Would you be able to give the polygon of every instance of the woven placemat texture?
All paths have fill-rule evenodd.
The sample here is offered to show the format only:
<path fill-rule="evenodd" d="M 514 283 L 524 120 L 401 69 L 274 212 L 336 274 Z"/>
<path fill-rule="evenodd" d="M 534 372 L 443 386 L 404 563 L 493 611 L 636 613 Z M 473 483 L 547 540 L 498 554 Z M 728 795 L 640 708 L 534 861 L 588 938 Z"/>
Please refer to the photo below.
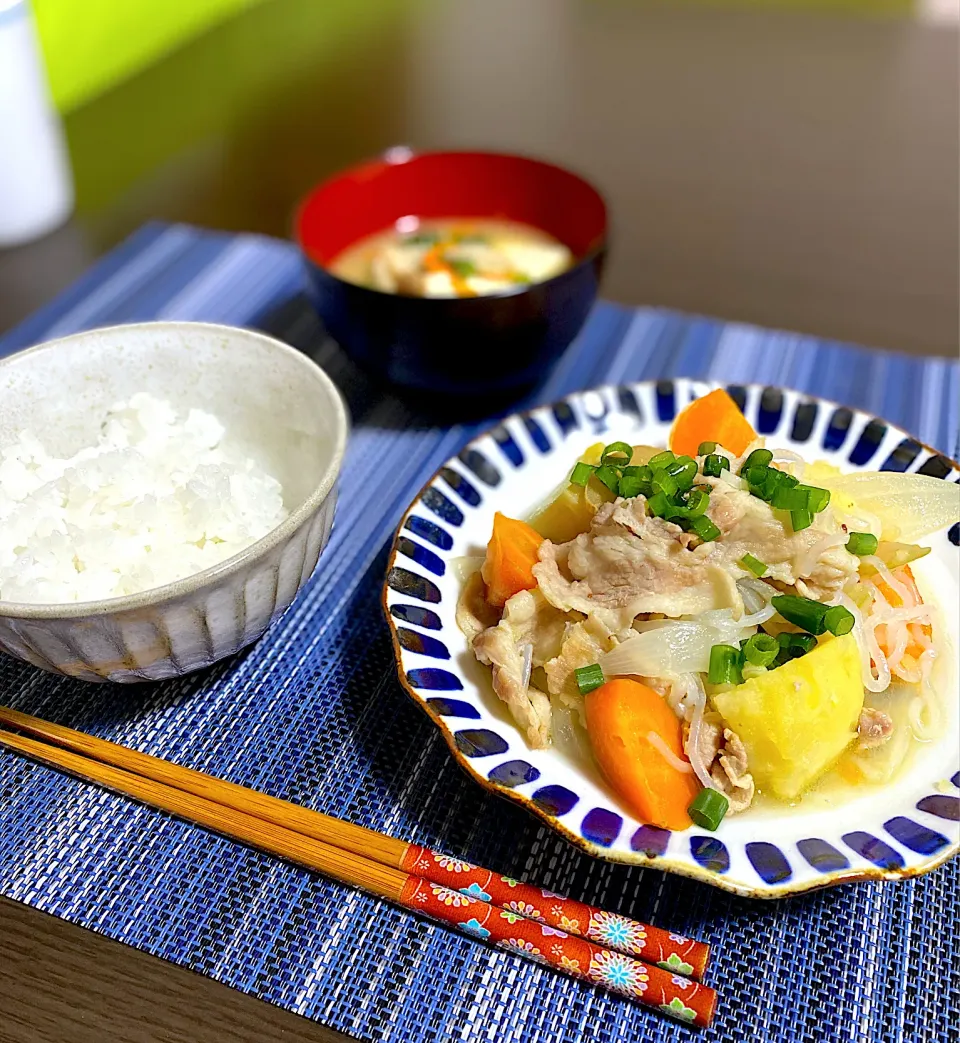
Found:
<path fill-rule="evenodd" d="M 304 297 L 299 257 L 291 245 L 252 236 L 233 236 L 181 226 L 149 225 L 107 257 L 71 289 L 0 341 L 0 354 L 88 327 L 149 319 L 197 319 L 263 328 L 308 352 L 339 382 L 354 418 L 333 538 L 299 600 L 257 646 L 202 674 L 151 686 L 98 686 L 52 677 L 6 658 L 0 663 L 3 703 L 535 882 L 714 943 L 716 956 L 709 979 L 721 992 L 718 1019 L 702 1040 L 802 1043 L 947 1040 L 960 1020 L 960 898 L 957 861 L 917 881 L 849 886 L 774 903 L 754 903 L 656 871 L 607 865 L 579 853 L 521 810 L 479 789 L 454 765 L 437 730 L 399 688 L 378 601 L 393 527 L 424 480 L 477 430 L 476 426 L 436 427 L 370 386 L 323 335 Z M 287 864 L 7 753 L 0 753 L 0 893 L 171 960 L 367 1041 L 658 1041 L 690 1038 L 694 1031 Z M 960 427 L 960 367 L 953 361 L 902 357 L 795 335 L 654 310 L 601 304 L 539 394 L 540 401 L 599 383 L 679 375 L 786 385 L 877 412 L 953 456 Z"/>

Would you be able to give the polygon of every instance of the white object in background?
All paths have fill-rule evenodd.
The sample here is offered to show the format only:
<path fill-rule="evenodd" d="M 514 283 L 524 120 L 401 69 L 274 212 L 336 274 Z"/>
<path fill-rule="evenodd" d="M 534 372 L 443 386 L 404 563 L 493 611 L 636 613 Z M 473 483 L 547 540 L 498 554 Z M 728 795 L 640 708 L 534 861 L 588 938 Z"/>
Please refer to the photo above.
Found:
<path fill-rule="evenodd" d="M 61 124 L 51 101 L 32 15 L 25 0 L 0 0 L 0 247 L 16 245 L 40 237 L 62 223 L 70 213 L 73 203 L 73 186 Z"/>

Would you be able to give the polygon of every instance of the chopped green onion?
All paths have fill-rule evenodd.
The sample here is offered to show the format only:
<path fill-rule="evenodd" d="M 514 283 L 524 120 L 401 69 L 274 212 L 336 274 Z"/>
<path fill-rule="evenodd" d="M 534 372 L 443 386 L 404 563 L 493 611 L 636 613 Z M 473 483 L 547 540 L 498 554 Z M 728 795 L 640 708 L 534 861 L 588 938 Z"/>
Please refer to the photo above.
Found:
<path fill-rule="evenodd" d="M 574 669 L 577 686 L 581 695 L 585 695 L 604 684 L 604 676 L 600 665 L 595 663 L 590 665 Z"/>
<path fill-rule="evenodd" d="M 621 477 L 619 481 L 618 491 L 618 495 L 625 499 L 631 499 L 643 494 L 644 487 L 642 482 L 638 479 L 631 477 Z"/>
<path fill-rule="evenodd" d="M 794 532 L 802 531 L 812 525 L 813 515 L 809 509 L 802 509 L 791 511 L 791 522 Z"/>
<path fill-rule="evenodd" d="M 664 468 L 676 460 L 675 454 L 668 450 L 655 455 L 647 462 L 651 469 L 655 470 L 659 468 Z"/>
<path fill-rule="evenodd" d="M 700 443 L 697 452 L 697 456 L 706 456 L 710 454 L 714 454 L 718 444 L 714 441 L 705 441 Z"/>
<path fill-rule="evenodd" d="M 652 488 L 654 493 L 662 493 L 668 497 L 672 497 L 678 492 L 678 486 L 676 480 L 663 468 L 653 469 L 652 480 Z"/>
<path fill-rule="evenodd" d="M 774 508 L 790 512 L 798 510 L 808 510 L 809 497 L 807 492 L 797 487 L 795 478 L 793 484 L 780 483 L 774 493 L 771 503 Z"/>
<path fill-rule="evenodd" d="M 595 467 L 583 462 L 578 462 L 575 466 L 569 480 L 571 484 L 582 486 L 586 486 L 590 478 L 596 471 Z"/>
<path fill-rule="evenodd" d="M 635 477 L 648 484 L 652 479 L 652 469 L 647 465 L 636 465 L 624 467 L 621 472 L 623 477 Z"/>
<path fill-rule="evenodd" d="M 693 518 L 698 517 L 704 514 L 709 504 L 709 493 L 705 489 L 698 487 L 694 487 L 687 493 L 685 503 L 686 517 Z"/>
<path fill-rule="evenodd" d="M 740 560 L 740 564 L 759 578 L 763 576 L 766 572 L 767 568 L 766 564 L 751 554 L 747 553 Z"/>
<path fill-rule="evenodd" d="M 645 465 L 629 466 L 622 469 L 619 485 L 619 496 L 626 498 L 631 498 L 641 495 L 648 496 L 652 494 L 651 480 L 652 473 L 649 467 Z"/>
<path fill-rule="evenodd" d="M 811 634 L 798 634 L 782 633 L 777 639 L 782 652 L 788 653 L 787 658 L 794 659 L 813 651 L 817 646 L 817 639 Z"/>
<path fill-rule="evenodd" d="M 652 516 L 664 518 L 674 507 L 668 496 L 661 492 L 657 492 L 647 499 L 647 508 Z"/>
<path fill-rule="evenodd" d="M 786 490 L 796 484 L 796 480 L 784 472 L 772 467 L 768 467 L 762 483 L 763 498 L 768 502 L 772 502 L 781 489 Z M 799 506 L 805 506 L 805 499 Z"/>
<path fill-rule="evenodd" d="M 799 650 L 801 654 L 806 654 L 814 649 L 817 645 L 817 640 L 813 635 L 807 634 L 792 634 L 791 648 Z"/>
<path fill-rule="evenodd" d="M 789 489 L 791 480 L 786 471 L 776 469 L 776 467 L 767 467 L 767 478 L 764 484 L 764 491 L 768 504 L 773 499 L 779 489 Z"/>
<path fill-rule="evenodd" d="M 686 526 L 687 531 L 692 532 L 704 542 L 711 542 L 716 540 L 721 534 L 720 529 L 705 515 L 690 519 Z"/>
<path fill-rule="evenodd" d="M 718 644 L 711 647 L 709 662 L 708 679 L 709 684 L 740 684 L 742 680 L 740 661 L 740 650 L 730 645 L 724 644 Z"/>
<path fill-rule="evenodd" d="M 778 640 L 770 635 L 763 632 L 759 632 L 748 638 L 742 649 L 744 661 L 756 666 L 768 666 L 776 659 L 780 649 Z"/>
<path fill-rule="evenodd" d="M 620 476 L 618 471 L 614 468 L 608 465 L 601 465 L 594 471 L 596 478 L 616 495 L 619 491 L 619 484 Z"/>
<path fill-rule="evenodd" d="M 716 454 L 711 454 L 704 459 L 703 468 L 703 472 L 704 476 L 719 478 L 723 469 L 730 469 L 730 464 L 729 459 L 725 456 Z"/>
<path fill-rule="evenodd" d="M 649 490 L 649 485 L 634 476 L 621 476 L 619 481 L 618 492 L 619 496 L 625 499 L 631 499 L 641 495 L 646 495 L 646 491 Z"/>
<path fill-rule="evenodd" d="M 601 465 L 609 464 L 616 467 L 621 467 L 629 464 L 633 451 L 632 447 L 628 444 L 621 441 L 608 444 L 603 450 L 601 456 Z M 609 459 L 612 457 L 616 459 Z"/>
<path fill-rule="evenodd" d="M 686 455 L 675 456 L 675 460 L 662 466 L 672 475 L 675 475 L 681 471 L 689 464 L 694 462 L 692 458 Z"/>
<path fill-rule="evenodd" d="M 846 545 L 846 549 L 852 554 L 859 556 L 873 555 L 877 552 L 879 542 L 876 536 L 870 533 L 858 532 L 852 532 Z"/>
<path fill-rule="evenodd" d="M 402 241 L 403 245 L 433 245 L 440 241 L 440 237 L 439 233 L 419 232 L 404 237 Z"/>
<path fill-rule="evenodd" d="M 678 457 L 676 461 L 665 469 L 676 482 L 679 490 L 684 491 L 689 490 L 698 474 L 698 467 L 695 461 L 689 457 Z"/>
<path fill-rule="evenodd" d="M 788 660 L 801 657 L 817 646 L 817 638 L 810 634 L 798 634 L 785 632 L 780 634 L 778 640 L 780 648 L 777 660 L 777 665 L 781 665 Z"/>
<path fill-rule="evenodd" d="M 748 472 L 746 476 L 752 494 L 767 502 L 772 501 L 780 487 L 784 478 L 788 476 L 774 468 L 759 466 L 754 466 Z"/>
<path fill-rule="evenodd" d="M 843 636 L 851 632 L 855 624 L 855 617 L 848 609 L 841 605 L 830 607 L 824 617 L 824 623 L 828 631 L 835 636 Z"/>
<path fill-rule="evenodd" d="M 688 814 L 695 823 L 702 828 L 714 831 L 718 828 L 729 808 L 728 798 L 717 790 L 710 788 L 704 788 L 697 795 L 688 807 Z"/>
<path fill-rule="evenodd" d="M 471 261 L 460 258 L 451 259 L 447 257 L 446 263 L 451 270 L 458 276 L 462 278 L 466 278 L 477 274 L 477 266 Z"/>
<path fill-rule="evenodd" d="M 784 477 L 784 473 L 772 467 L 767 467 L 757 495 L 769 503 L 773 498 L 780 486 Z"/>
<path fill-rule="evenodd" d="M 831 495 L 830 490 L 815 487 L 811 491 L 809 508 L 815 513 L 820 513 L 826 508 L 830 501 Z"/>
<path fill-rule="evenodd" d="M 759 466 L 767 467 L 771 462 L 773 458 L 773 453 L 769 449 L 759 448 L 750 453 L 742 465 L 740 471 L 740 475 L 748 472 L 752 467 Z"/>
<path fill-rule="evenodd" d="M 807 509 L 815 514 L 824 510 L 829 503 L 830 499 L 830 491 L 826 489 L 804 485 L 797 485 L 797 489 L 807 494 Z"/>
<path fill-rule="evenodd" d="M 771 602 L 775 610 L 786 620 L 810 634 L 817 635 L 823 634 L 826 629 L 826 625 L 824 620 L 829 608 L 811 599 L 793 595 L 779 595 L 772 598 Z"/>
<path fill-rule="evenodd" d="M 782 645 L 774 662 L 771 668 L 776 668 L 784 665 L 792 659 L 797 658 L 804 653 L 798 651 L 794 652 L 792 648 L 788 645 Z"/>
<path fill-rule="evenodd" d="M 681 497 L 671 503 L 667 512 L 664 516 L 667 520 L 676 521 L 689 529 L 687 523 L 703 515 L 709 503 L 709 495 L 698 489 L 693 489 L 685 499 Z"/>

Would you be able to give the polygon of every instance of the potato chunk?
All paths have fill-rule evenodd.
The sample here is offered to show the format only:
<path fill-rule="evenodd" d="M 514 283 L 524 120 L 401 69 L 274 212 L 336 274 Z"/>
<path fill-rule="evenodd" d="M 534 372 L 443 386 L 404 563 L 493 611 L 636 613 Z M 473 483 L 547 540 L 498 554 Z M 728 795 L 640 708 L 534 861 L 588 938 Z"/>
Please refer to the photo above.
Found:
<path fill-rule="evenodd" d="M 566 482 L 553 497 L 529 519 L 530 525 L 545 538 L 555 543 L 565 543 L 590 528 L 593 517 L 601 505 L 614 499 L 614 493 L 592 476 L 586 486 L 579 486 Z M 579 461 L 595 466 L 599 464 L 604 443 L 597 443 L 590 447 L 580 456 Z"/>
<path fill-rule="evenodd" d="M 731 729 L 739 735 L 747 751 L 749 769 L 760 789 L 788 802 L 794 800 L 832 765 L 857 736 L 857 726 L 864 699 L 859 652 L 853 633 L 842 637 L 826 639 L 808 654 L 713 697 L 713 703 Z"/>

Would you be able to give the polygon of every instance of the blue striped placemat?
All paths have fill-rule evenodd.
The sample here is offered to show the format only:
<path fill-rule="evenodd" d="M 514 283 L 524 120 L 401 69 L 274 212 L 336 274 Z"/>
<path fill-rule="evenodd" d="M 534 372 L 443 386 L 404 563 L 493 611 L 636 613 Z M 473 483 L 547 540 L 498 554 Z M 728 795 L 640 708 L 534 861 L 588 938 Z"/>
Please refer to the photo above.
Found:
<path fill-rule="evenodd" d="M 960 1014 L 957 863 L 918 880 L 848 887 L 761 905 L 659 872 L 607 865 L 580 854 L 519 809 L 478 789 L 452 762 L 436 729 L 404 695 L 397 682 L 378 597 L 392 528 L 424 479 L 474 433 L 476 426 L 434 427 L 370 386 L 323 335 L 306 302 L 297 251 L 281 241 L 150 224 L 113 252 L 57 300 L 0 339 L 0 354 L 88 327 L 149 319 L 194 319 L 260 327 L 312 354 L 341 386 L 355 419 L 333 539 L 299 601 L 257 647 L 205 673 L 169 683 L 131 687 L 97 686 L 52 677 L 6 659 L 0 665 L 5 701 L 21 709 L 537 882 L 713 942 L 717 953 L 710 980 L 722 991 L 719 1017 L 703 1039 L 801 1042 L 947 1039 Z M 398 1041 L 657 1041 L 687 1038 L 690 1030 L 281 862 L 11 755 L 0 753 L 0 893 L 149 951 L 363 1039 Z M 737 324 L 603 303 L 538 394 L 539 401 L 602 382 L 678 376 L 785 385 L 877 412 L 949 455 L 956 455 L 960 418 L 960 366 L 953 361 L 900 356 Z M 366 464 L 378 461 L 375 482 Z"/>

